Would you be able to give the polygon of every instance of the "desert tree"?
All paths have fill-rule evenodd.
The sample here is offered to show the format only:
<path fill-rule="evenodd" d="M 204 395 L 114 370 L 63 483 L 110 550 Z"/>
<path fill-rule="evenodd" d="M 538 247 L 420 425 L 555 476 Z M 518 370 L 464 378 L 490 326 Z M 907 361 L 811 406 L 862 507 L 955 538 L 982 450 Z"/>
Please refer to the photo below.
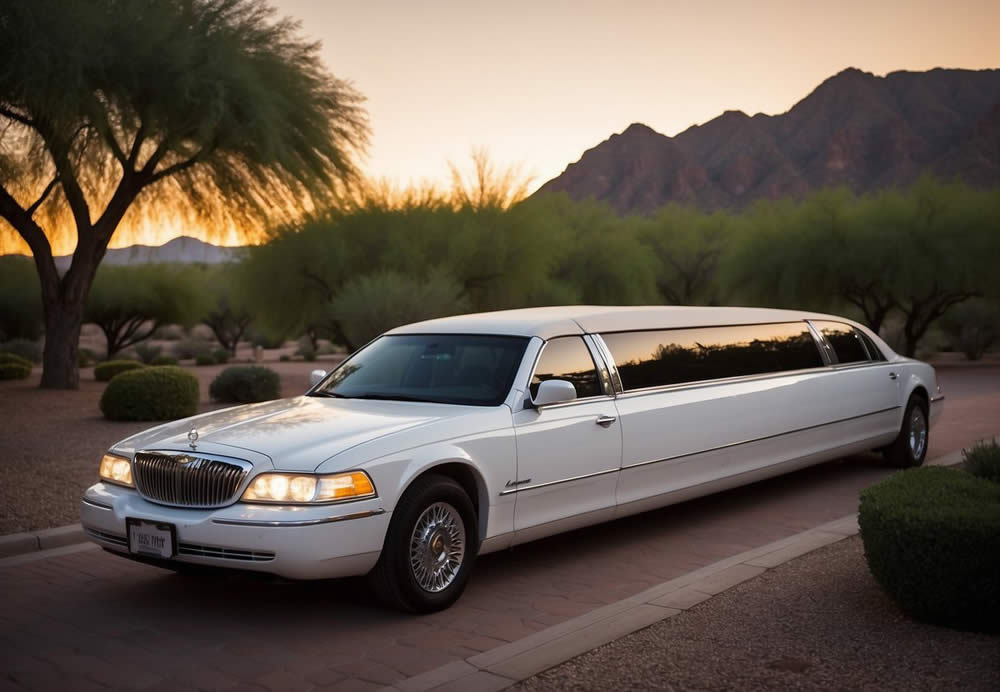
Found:
<path fill-rule="evenodd" d="M 644 246 L 650 249 L 659 262 L 656 277 L 656 283 L 662 298 L 668 304 L 682 305 L 717 304 L 720 299 L 717 283 L 717 268 L 732 233 L 733 221 L 729 214 L 721 211 L 708 213 L 674 204 L 669 204 L 660 209 L 642 225 L 639 237 Z"/>
<path fill-rule="evenodd" d="M 82 317 L 90 287 L 110 241 L 118 228 L 170 217 L 195 221 L 212 230 L 240 229 L 243 233 L 324 203 L 340 182 L 355 176 L 355 154 L 367 142 L 368 130 L 360 96 L 346 83 L 333 77 L 318 59 L 318 45 L 302 40 L 296 23 L 278 18 L 261 0 L 78 0 L 34 0 L 0 3 L 0 233 L 15 231 L 31 251 L 39 278 L 46 333 L 42 387 L 71 388 L 78 386 L 77 349 Z M 53 244 L 76 242 L 70 268 L 60 276 L 53 260 Z"/>
<path fill-rule="evenodd" d="M 109 360 L 124 349 L 149 339 L 159 327 L 169 324 L 189 325 L 196 320 L 199 300 L 196 283 L 191 280 L 197 270 L 185 269 L 163 265 L 140 265 L 136 266 L 106 265 L 99 268 L 89 293 L 84 312 L 84 321 L 100 326 L 106 340 L 106 355 Z"/>

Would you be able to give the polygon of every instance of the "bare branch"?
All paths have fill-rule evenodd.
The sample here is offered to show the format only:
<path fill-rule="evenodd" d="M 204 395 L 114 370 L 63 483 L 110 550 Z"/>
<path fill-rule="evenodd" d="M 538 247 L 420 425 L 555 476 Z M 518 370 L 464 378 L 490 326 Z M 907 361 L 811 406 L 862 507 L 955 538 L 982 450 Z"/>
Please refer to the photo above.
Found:
<path fill-rule="evenodd" d="M 18 233 L 25 240 L 32 252 L 44 290 L 58 284 L 59 279 L 52 254 L 51 246 L 43 231 L 27 212 L 4 187 L 0 185 L 0 214 Z"/>
<path fill-rule="evenodd" d="M 25 210 L 26 213 L 30 218 L 34 213 L 39 208 L 59 181 L 58 175 L 56 175 L 48 184 L 39 197 L 34 203 Z"/>
<path fill-rule="evenodd" d="M 35 128 L 35 122 L 26 116 L 20 114 L 4 106 L 0 106 L 0 115 L 29 127 Z"/>
<path fill-rule="evenodd" d="M 147 184 L 151 184 L 156 182 L 163 178 L 173 175 L 189 168 L 204 160 L 208 153 L 208 149 L 203 149 L 189 158 L 171 165 L 151 175 Z"/>

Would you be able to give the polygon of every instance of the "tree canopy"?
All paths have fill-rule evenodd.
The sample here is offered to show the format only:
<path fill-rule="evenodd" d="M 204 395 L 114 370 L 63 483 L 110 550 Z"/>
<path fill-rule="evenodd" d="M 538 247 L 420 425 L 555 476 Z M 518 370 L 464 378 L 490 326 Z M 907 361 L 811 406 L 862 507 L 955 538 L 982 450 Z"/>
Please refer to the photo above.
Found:
<path fill-rule="evenodd" d="M 167 215 L 196 219 L 218 229 L 235 227 L 247 232 L 257 224 L 283 219 L 336 197 L 338 184 L 355 176 L 354 156 L 367 142 L 368 128 L 360 96 L 349 84 L 332 76 L 319 60 L 317 45 L 299 38 L 297 23 L 277 18 L 262 0 L 34 0 L 0 4 L 0 219 L 0 233 L 16 231 L 34 254 L 46 316 L 46 353 L 42 386 L 67 387 L 76 385 L 75 352 L 83 304 L 101 258 L 120 223 Z M 61 277 L 52 260 L 52 241 L 75 230 L 76 242 L 72 265 Z"/>

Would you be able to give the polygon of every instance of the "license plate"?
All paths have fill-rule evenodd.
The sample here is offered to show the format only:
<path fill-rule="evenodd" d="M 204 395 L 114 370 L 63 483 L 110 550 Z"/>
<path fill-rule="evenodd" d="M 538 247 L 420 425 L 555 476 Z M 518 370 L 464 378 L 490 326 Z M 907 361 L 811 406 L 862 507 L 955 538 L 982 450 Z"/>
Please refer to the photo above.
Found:
<path fill-rule="evenodd" d="M 128 538 L 128 546 L 131 553 L 164 558 L 172 558 L 176 552 L 176 528 L 173 524 L 157 522 L 151 522 L 133 518 L 126 518 Z"/>

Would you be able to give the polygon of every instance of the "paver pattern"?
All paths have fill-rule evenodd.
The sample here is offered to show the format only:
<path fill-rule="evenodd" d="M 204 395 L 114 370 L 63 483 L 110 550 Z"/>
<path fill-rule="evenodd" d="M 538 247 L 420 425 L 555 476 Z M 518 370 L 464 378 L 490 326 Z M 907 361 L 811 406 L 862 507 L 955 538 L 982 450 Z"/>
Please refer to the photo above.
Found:
<path fill-rule="evenodd" d="M 373 606 L 360 580 L 276 584 L 241 578 L 191 579 L 92 550 L 0 569 L 0 690 L 13 689 L 72 689 L 259 689 L 264 690 L 373 689 L 501 645 L 729 556 L 855 512 L 859 490 L 889 474 L 875 455 L 860 455 L 699 500 L 548 539 L 480 559 L 468 591 L 451 610 L 423 617 L 409 616 Z M 947 368 L 939 373 L 949 400 L 944 419 L 932 435 L 931 456 L 937 456 L 997 430 L 1000 414 L 1000 368 Z"/>

